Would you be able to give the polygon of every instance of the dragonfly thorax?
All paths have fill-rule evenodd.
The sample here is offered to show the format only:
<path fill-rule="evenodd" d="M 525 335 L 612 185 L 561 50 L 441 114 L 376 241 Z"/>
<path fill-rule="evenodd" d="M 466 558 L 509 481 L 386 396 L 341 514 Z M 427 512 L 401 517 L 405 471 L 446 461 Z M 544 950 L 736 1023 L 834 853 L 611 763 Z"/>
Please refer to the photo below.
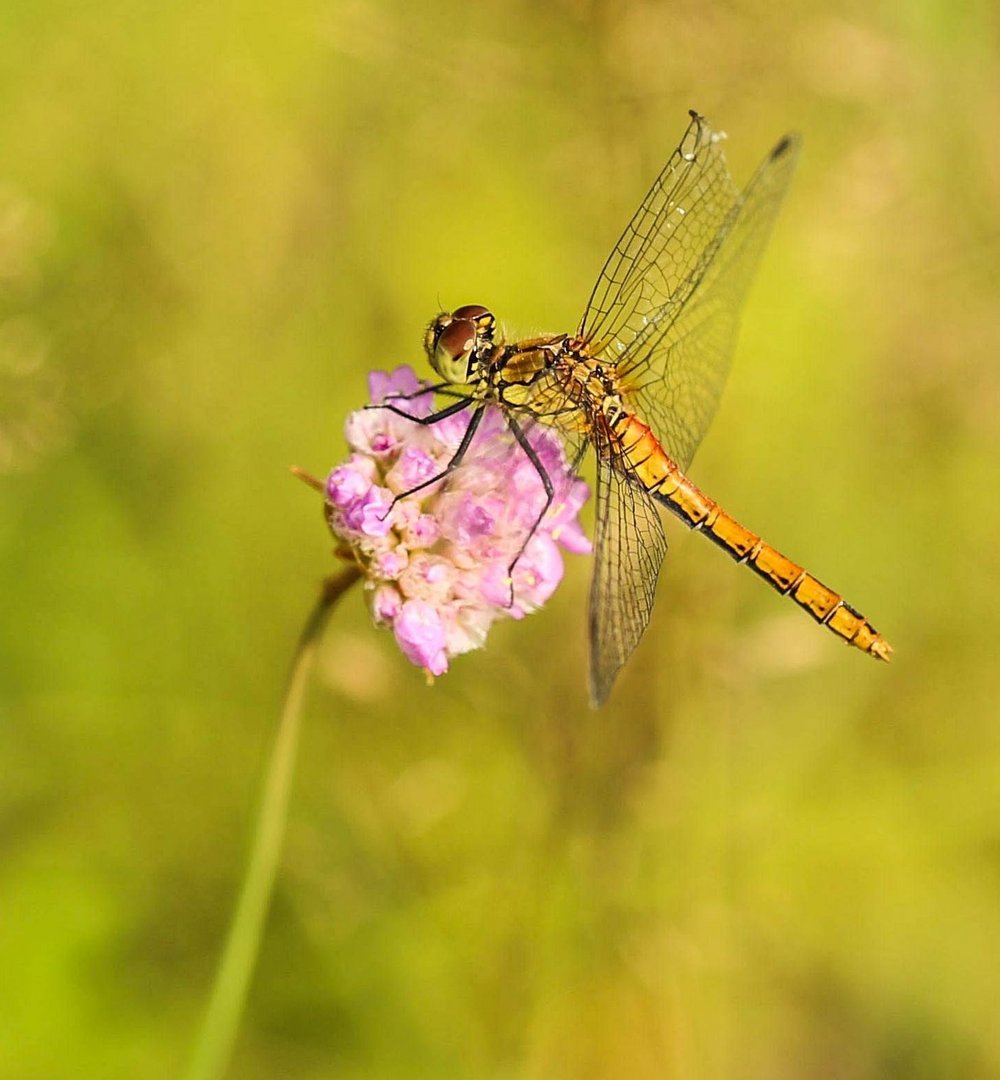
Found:
<path fill-rule="evenodd" d="M 493 351 L 496 320 L 492 313 L 481 305 L 465 305 L 452 312 L 440 312 L 429 325 L 425 333 L 424 346 L 433 369 L 448 382 L 461 385 L 477 381 L 481 376 L 483 357 Z"/>

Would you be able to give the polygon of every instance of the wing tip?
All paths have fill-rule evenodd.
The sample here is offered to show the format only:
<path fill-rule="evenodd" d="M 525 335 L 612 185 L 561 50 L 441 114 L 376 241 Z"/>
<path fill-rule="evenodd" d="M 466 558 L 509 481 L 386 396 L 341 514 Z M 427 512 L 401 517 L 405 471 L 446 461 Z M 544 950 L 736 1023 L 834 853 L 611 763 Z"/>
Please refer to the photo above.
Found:
<path fill-rule="evenodd" d="M 591 670 L 589 681 L 589 704 L 591 709 L 595 710 L 599 709 L 605 705 L 609 697 L 620 668 L 616 668 L 614 671 L 601 673 Z"/>
<path fill-rule="evenodd" d="M 705 115 L 700 113 L 697 109 L 689 108 L 688 113 L 690 120 L 689 126 L 687 134 L 690 135 L 693 129 L 697 134 L 697 139 L 700 141 L 705 132 L 711 134 L 711 128 L 708 120 Z"/>
<path fill-rule="evenodd" d="M 589 696 L 589 705 L 590 709 L 596 711 L 600 709 L 605 705 L 610 692 L 610 688 L 599 690 L 591 685 Z"/>
<path fill-rule="evenodd" d="M 791 132 L 784 135 L 773 148 L 770 153 L 769 158 L 772 161 L 777 161 L 797 151 L 801 143 L 801 136 L 796 132 Z"/>

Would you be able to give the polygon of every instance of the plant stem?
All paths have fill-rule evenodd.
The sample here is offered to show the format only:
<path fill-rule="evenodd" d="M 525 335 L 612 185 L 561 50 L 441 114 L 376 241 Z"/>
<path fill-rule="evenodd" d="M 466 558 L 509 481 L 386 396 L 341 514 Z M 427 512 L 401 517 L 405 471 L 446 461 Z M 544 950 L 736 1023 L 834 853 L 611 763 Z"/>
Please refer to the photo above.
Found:
<path fill-rule="evenodd" d="M 282 848 L 302 712 L 304 694 L 318 642 L 330 612 L 343 593 L 361 576 L 357 567 L 351 566 L 324 581 L 322 591 L 303 629 L 292 662 L 287 688 L 264 780 L 248 865 L 191 1063 L 186 1074 L 187 1080 L 220 1080 L 228 1066 L 259 949 Z"/>

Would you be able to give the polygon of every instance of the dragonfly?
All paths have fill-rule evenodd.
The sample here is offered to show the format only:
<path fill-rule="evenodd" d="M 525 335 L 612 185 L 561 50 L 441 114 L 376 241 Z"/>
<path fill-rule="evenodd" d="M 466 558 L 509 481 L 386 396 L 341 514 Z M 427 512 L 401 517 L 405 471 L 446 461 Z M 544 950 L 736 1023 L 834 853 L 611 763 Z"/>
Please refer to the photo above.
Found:
<path fill-rule="evenodd" d="M 685 133 L 606 259 L 575 332 L 507 342 L 490 308 L 473 303 L 437 315 L 427 328 L 424 345 L 431 365 L 444 382 L 434 388 L 457 399 L 423 423 L 470 408 L 470 424 L 449 469 L 463 459 L 488 404 L 499 407 L 519 446 L 538 470 L 547 498 L 538 522 L 559 495 L 525 434 L 532 424 L 545 424 L 559 432 L 576 472 L 588 447 L 595 452 L 597 465 L 594 565 L 589 601 L 590 701 L 596 708 L 607 700 L 617 675 L 635 649 L 649 621 L 667 542 L 658 507 L 662 506 L 755 573 L 847 643 L 877 659 L 888 662 L 893 649 L 869 621 L 836 592 L 736 520 L 690 480 L 687 471 L 717 409 L 734 349 L 740 309 L 793 172 L 801 144 L 798 135 L 786 135 L 773 147 L 742 192 L 733 185 L 722 148 L 723 136 L 693 109 Z"/>

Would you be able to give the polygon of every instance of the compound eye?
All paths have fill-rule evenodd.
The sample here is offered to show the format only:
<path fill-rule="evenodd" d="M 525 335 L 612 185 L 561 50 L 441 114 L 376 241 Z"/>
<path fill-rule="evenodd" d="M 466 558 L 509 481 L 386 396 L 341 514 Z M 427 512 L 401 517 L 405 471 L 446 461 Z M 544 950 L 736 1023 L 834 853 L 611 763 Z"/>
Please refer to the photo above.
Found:
<path fill-rule="evenodd" d="M 444 323 L 440 318 L 429 328 L 426 343 L 432 366 L 445 380 L 454 384 L 464 384 L 470 380 L 470 358 L 477 343 L 477 329 L 475 323 L 468 320 L 455 320 Z"/>
<path fill-rule="evenodd" d="M 454 311 L 453 315 L 455 319 L 463 320 L 470 320 L 474 321 L 490 314 L 489 310 L 481 305 L 472 304 L 462 306 Z"/>
<path fill-rule="evenodd" d="M 466 356 L 474 349 L 476 338 L 476 328 L 474 323 L 465 319 L 457 318 L 441 330 L 436 347 L 438 352 L 447 360 L 453 363 Z"/>

